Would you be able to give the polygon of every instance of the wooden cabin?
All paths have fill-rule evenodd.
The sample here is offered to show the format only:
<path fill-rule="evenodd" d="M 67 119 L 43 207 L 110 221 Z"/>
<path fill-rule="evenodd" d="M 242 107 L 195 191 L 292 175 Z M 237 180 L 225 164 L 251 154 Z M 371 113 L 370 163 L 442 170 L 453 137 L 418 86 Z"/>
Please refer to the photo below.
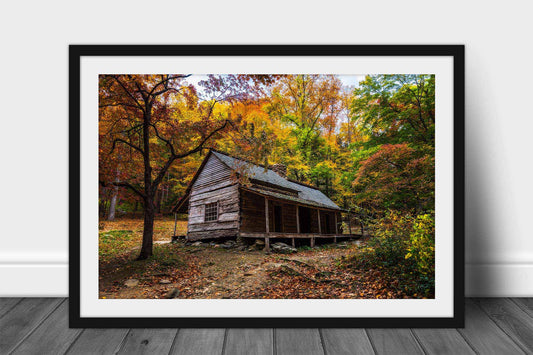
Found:
<path fill-rule="evenodd" d="M 308 238 L 312 247 L 316 238 L 333 238 L 349 236 L 341 232 L 341 209 L 325 195 L 315 187 L 286 178 L 286 167 L 282 165 L 273 165 L 266 168 L 211 149 L 203 161 L 188 187 L 185 194 L 173 209 L 174 213 L 188 213 L 187 240 L 192 241 L 206 239 L 234 237 L 265 239 L 265 246 L 268 251 L 271 238 L 291 239 L 294 247 L 295 238 Z"/>

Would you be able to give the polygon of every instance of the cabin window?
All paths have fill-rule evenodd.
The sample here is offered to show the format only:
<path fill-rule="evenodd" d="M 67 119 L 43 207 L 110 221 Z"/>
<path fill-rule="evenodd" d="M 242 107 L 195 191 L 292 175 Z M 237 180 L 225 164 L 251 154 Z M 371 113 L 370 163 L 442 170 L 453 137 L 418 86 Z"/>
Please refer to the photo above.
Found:
<path fill-rule="evenodd" d="M 210 203 L 205 205 L 205 219 L 204 217 L 205 222 L 216 221 L 218 220 L 218 202 L 213 202 L 215 203 Z"/>

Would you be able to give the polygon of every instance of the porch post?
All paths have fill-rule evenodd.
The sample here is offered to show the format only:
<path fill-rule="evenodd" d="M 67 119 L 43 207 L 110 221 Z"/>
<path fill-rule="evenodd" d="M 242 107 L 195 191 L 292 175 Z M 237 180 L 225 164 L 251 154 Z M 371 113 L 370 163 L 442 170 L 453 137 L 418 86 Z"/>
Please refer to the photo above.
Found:
<path fill-rule="evenodd" d="M 176 236 L 177 222 L 177 212 L 175 212 L 174 215 L 174 229 L 173 236 Z"/>
<path fill-rule="evenodd" d="M 296 219 L 297 233 L 300 234 L 300 229 L 299 212 L 299 207 L 300 206 L 296 205 Z"/>
<path fill-rule="evenodd" d="M 310 247 L 313 248 L 315 247 L 315 238 L 313 237 L 311 237 L 310 243 Z"/>
<path fill-rule="evenodd" d="M 319 234 L 322 234 L 321 227 L 320 211 L 321 210 L 317 209 L 318 219 Z"/>
<path fill-rule="evenodd" d="M 338 229 L 337 216 L 337 212 L 334 212 L 335 218 L 335 232 L 334 243 L 338 242 L 337 241 Z"/>
<path fill-rule="evenodd" d="M 266 252 L 270 252 L 269 237 L 268 239 L 269 231 L 269 211 L 268 200 L 265 196 L 265 220 L 266 226 L 265 245 L 265 250 Z"/>

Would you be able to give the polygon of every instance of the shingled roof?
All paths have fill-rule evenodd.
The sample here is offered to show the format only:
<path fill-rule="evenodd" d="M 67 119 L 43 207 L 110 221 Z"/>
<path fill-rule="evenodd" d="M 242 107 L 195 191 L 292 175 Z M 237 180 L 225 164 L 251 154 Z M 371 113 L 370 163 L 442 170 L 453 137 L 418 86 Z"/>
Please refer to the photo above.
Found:
<path fill-rule="evenodd" d="M 284 188 L 298 191 L 298 197 L 289 196 L 284 194 L 276 193 L 274 197 L 316 206 L 325 208 L 341 210 L 336 204 L 318 189 L 305 184 L 292 181 L 281 176 L 272 170 L 232 156 L 216 151 L 212 150 L 213 154 L 231 169 L 240 173 L 244 173 L 248 178 L 253 179 Z M 263 194 L 274 194 L 271 192 L 266 192 L 262 191 Z"/>

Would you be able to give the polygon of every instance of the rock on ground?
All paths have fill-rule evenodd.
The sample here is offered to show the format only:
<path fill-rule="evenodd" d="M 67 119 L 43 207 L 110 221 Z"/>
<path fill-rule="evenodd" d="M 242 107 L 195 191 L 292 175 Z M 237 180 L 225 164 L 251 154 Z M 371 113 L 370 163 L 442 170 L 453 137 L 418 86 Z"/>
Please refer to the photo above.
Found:
<path fill-rule="evenodd" d="M 134 287 L 138 285 L 139 284 L 139 280 L 135 279 L 129 279 L 124 282 L 124 284 L 125 286 L 130 287 Z"/>
<path fill-rule="evenodd" d="M 272 251 L 278 253 L 289 254 L 298 252 L 296 251 L 298 250 L 286 244 L 281 242 L 277 242 L 272 245 Z"/>

